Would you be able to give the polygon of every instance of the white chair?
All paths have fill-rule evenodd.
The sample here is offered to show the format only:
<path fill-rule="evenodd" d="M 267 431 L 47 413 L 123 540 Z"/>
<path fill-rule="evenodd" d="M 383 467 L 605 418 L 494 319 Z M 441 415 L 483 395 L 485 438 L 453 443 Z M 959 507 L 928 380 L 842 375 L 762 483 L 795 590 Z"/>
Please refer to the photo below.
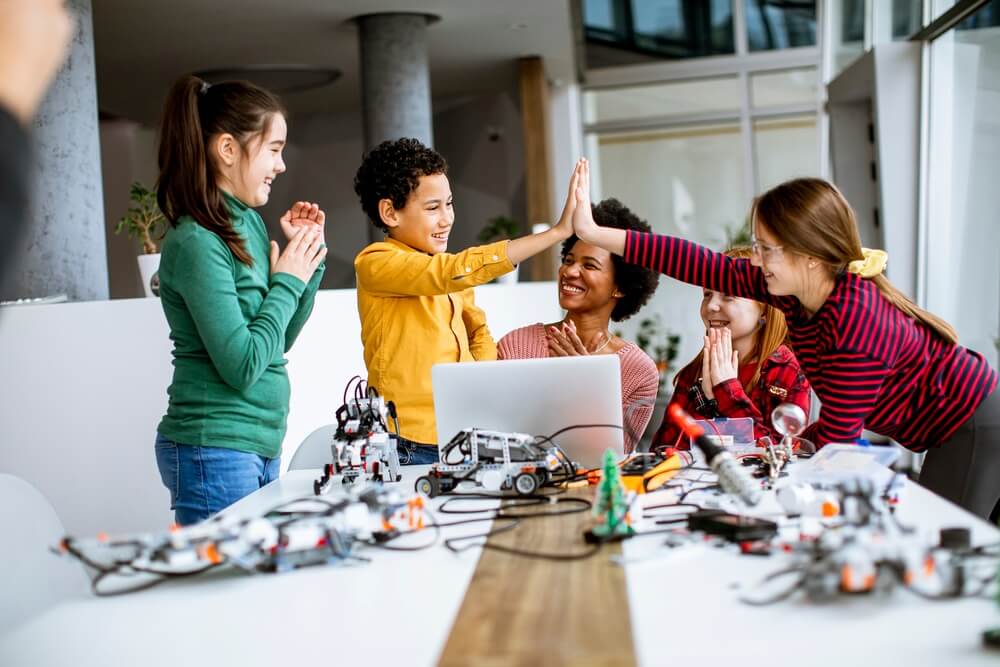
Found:
<path fill-rule="evenodd" d="M 51 550 L 65 535 L 63 526 L 54 509 L 44 496 L 28 482 L 9 474 L 0 474 L 0 552 L 3 564 L 0 573 L 0 633 L 63 600 L 87 594 L 89 583 L 84 567 L 77 561 L 55 554 Z"/>
<path fill-rule="evenodd" d="M 309 469 L 321 468 L 326 464 L 332 462 L 331 446 L 337 428 L 337 424 L 328 424 L 317 429 L 307 436 L 293 454 L 288 470 Z"/>

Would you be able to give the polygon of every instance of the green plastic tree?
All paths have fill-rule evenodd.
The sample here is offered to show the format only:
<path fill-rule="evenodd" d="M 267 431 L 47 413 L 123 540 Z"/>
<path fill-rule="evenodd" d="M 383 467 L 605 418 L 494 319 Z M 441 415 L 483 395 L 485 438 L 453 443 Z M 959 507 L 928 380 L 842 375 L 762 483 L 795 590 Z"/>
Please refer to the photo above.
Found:
<path fill-rule="evenodd" d="M 614 451 L 609 449 L 605 451 L 602 469 L 602 477 L 597 489 L 597 493 L 593 510 L 595 516 L 602 518 L 602 522 L 592 529 L 592 533 L 600 539 L 609 539 L 620 536 L 628 536 L 634 534 L 634 530 L 630 524 L 629 517 L 629 509 Z"/>

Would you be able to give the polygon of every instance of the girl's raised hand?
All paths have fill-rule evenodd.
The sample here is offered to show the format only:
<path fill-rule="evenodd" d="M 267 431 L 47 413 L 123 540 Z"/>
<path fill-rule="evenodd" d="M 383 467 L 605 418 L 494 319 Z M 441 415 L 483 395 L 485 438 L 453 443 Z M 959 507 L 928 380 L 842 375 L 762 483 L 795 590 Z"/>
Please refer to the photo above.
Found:
<path fill-rule="evenodd" d="M 710 330 L 714 336 L 711 347 L 711 380 L 714 387 L 725 381 L 738 378 L 738 353 L 732 348 L 732 334 L 730 329 L 727 327 L 720 330 Z"/>
<path fill-rule="evenodd" d="M 704 336 L 704 345 L 702 353 L 702 358 L 701 387 L 706 398 L 710 400 L 714 398 L 713 383 L 711 377 L 711 352 L 712 348 L 710 335 Z M 709 329 L 709 334 L 713 331 Z"/>
<path fill-rule="evenodd" d="M 287 240 L 291 241 L 298 229 L 304 226 L 314 225 L 322 230 L 325 225 L 325 212 L 315 203 L 300 201 L 294 203 L 291 208 L 282 215 L 279 221 L 283 232 Z"/>
<path fill-rule="evenodd" d="M 573 217 L 573 232 L 582 240 L 589 243 L 594 243 L 594 234 L 598 231 L 598 227 L 593 218 L 591 206 L 589 161 L 582 159 L 578 177 L 578 184 L 576 188 L 576 202 Z"/>
<path fill-rule="evenodd" d="M 283 251 L 279 252 L 278 246 L 275 241 L 271 241 L 270 255 L 271 273 L 285 273 L 295 276 L 304 282 L 308 283 L 317 268 L 327 254 L 327 249 L 323 239 L 322 228 L 310 225 L 300 225 Z"/>

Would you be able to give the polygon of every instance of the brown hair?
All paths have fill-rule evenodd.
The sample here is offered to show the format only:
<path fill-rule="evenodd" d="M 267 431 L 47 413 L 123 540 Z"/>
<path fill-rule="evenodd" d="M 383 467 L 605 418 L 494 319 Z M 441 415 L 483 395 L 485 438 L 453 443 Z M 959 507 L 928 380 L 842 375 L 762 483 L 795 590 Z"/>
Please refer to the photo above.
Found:
<path fill-rule="evenodd" d="M 286 115 L 284 107 L 274 95 L 248 82 L 234 81 L 210 85 L 198 78 L 188 75 L 175 82 L 167 96 L 159 138 L 158 165 L 160 171 L 156 186 L 158 206 L 173 226 L 182 215 L 190 215 L 197 223 L 221 237 L 235 257 L 248 266 L 252 265 L 252 259 L 231 223 L 229 210 L 217 182 L 216 170 L 210 159 L 209 144 L 212 137 L 228 132 L 236 139 L 245 156 L 251 142 L 267 133 L 275 114 Z"/>
<path fill-rule="evenodd" d="M 749 395 L 750 390 L 759 380 L 761 374 L 762 362 L 771 356 L 787 340 L 787 328 L 784 314 L 772 305 L 754 301 L 762 308 L 763 326 L 754 334 L 755 338 L 751 353 L 746 359 L 740 359 L 740 365 L 746 363 L 757 362 L 757 367 L 752 377 L 743 388 Z M 740 246 L 732 248 L 723 253 L 730 257 L 740 259 L 749 259 L 752 253 L 749 247 Z M 692 367 L 701 368 L 703 351 L 697 354 L 695 358 L 676 375 L 674 379 L 675 387 L 682 374 L 689 372 Z"/>
<path fill-rule="evenodd" d="M 834 185 L 822 179 L 802 178 L 785 182 L 764 193 L 754 201 L 750 214 L 751 226 L 755 221 L 766 226 L 787 249 L 815 258 L 828 266 L 832 277 L 836 277 L 846 270 L 850 262 L 863 259 L 861 241 L 854 212 L 844 196 Z M 920 308 L 895 287 L 881 274 L 870 279 L 892 305 L 909 317 L 922 323 L 947 342 L 957 345 L 958 337 L 954 328 L 944 320 Z"/>

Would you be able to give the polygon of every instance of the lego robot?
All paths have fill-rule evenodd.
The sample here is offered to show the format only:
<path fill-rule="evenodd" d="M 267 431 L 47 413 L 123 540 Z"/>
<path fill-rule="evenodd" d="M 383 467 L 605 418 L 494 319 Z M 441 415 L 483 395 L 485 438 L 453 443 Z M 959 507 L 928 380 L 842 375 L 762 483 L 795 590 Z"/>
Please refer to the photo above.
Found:
<path fill-rule="evenodd" d="M 552 481 L 554 475 L 572 477 L 577 469 L 555 445 L 543 446 L 537 437 L 525 434 L 499 432 L 475 429 L 464 429 L 441 449 L 441 462 L 433 465 L 428 474 L 417 479 L 415 485 L 416 492 L 431 497 L 450 492 L 465 481 L 489 491 L 512 490 L 522 496 L 532 495 L 541 487 Z"/>
<path fill-rule="evenodd" d="M 77 540 L 67 537 L 60 541 L 57 551 L 82 561 L 96 573 L 94 588 L 98 594 L 108 593 L 97 588 L 98 581 L 114 574 L 124 582 L 138 577 L 141 584 L 115 593 L 147 588 L 150 576 L 164 578 L 196 574 L 221 565 L 231 565 L 246 572 L 281 572 L 308 566 L 360 559 L 355 553 L 358 545 L 384 542 L 402 534 L 424 529 L 423 498 L 418 495 L 405 497 L 396 489 L 390 489 L 378 484 L 358 484 L 332 498 L 320 500 L 308 497 L 293 501 L 270 513 L 250 518 L 240 518 L 222 514 L 197 524 L 155 534 L 143 534 L 111 539 L 100 535 L 97 539 Z"/>
<path fill-rule="evenodd" d="M 332 463 L 325 465 L 322 477 L 314 481 L 314 494 L 319 495 L 328 491 L 334 475 L 341 474 L 343 484 L 352 484 L 368 475 L 368 481 L 397 482 L 402 479 L 402 475 L 395 434 L 388 432 L 388 418 L 396 419 L 396 412 L 394 404 L 380 396 L 374 387 L 364 385 L 358 376 L 349 382 L 345 395 L 345 402 L 336 412 L 337 428 L 331 445 Z M 356 379 L 355 394 L 351 400 L 346 400 L 346 395 Z"/>

